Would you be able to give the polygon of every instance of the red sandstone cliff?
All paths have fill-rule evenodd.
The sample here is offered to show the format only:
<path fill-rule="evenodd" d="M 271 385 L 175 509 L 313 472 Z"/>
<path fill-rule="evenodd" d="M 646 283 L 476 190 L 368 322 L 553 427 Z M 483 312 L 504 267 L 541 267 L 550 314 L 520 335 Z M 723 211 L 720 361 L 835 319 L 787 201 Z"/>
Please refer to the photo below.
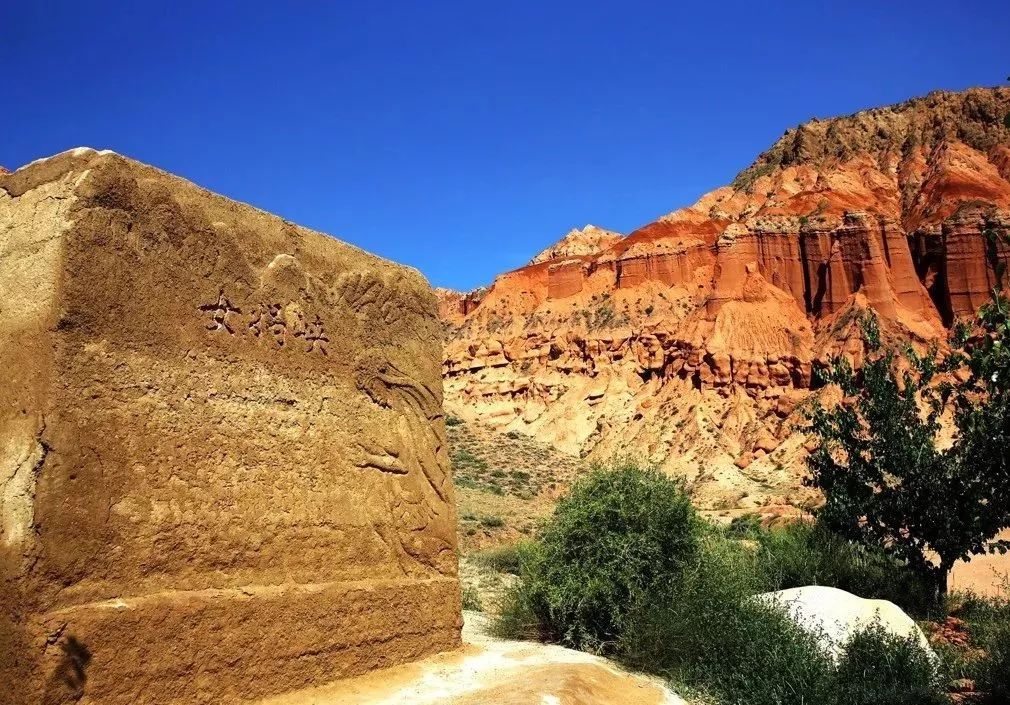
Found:
<path fill-rule="evenodd" d="M 729 185 L 624 237 L 598 229 L 573 231 L 521 269 L 501 275 L 486 292 L 440 296 L 449 337 L 444 366 L 447 405 L 457 414 L 540 437 L 567 451 L 599 456 L 628 451 L 687 475 L 703 498 L 731 507 L 794 501 L 804 438 L 792 430 L 795 409 L 811 385 L 813 368 L 839 352 L 858 360 L 862 353 L 856 314 L 864 308 L 876 311 L 886 333 L 918 344 L 941 337 L 955 318 L 971 315 L 987 297 L 994 278 L 984 254 L 983 227 L 1010 229 L 1010 88 L 933 94 L 901 104 L 828 120 L 815 120 L 790 130 Z"/>

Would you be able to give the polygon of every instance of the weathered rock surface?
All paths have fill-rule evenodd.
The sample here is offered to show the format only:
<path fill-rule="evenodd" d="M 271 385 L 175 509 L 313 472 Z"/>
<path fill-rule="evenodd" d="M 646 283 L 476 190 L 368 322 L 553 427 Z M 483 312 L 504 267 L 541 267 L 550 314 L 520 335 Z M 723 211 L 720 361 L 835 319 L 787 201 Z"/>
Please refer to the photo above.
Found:
<path fill-rule="evenodd" d="M 606 230 L 588 223 L 584 228 L 571 230 L 560 240 L 540 253 L 531 260 L 529 264 L 537 264 L 543 262 L 595 255 L 619 242 L 624 237 L 619 233 Z"/>
<path fill-rule="evenodd" d="M 890 601 L 865 599 L 837 588 L 822 586 L 806 586 L 758 595 L 756 599 L 781 608 L 800 628 L 814 635 L 827 652 L 836 658 L 842 653 L 846 644 L 858 633 L 877 624 L 886 632 L 901 638 L 914 640 L 926 653 L 935 656 L 927 638 L 913 619 L 900 608 Z"/>
<path fill-rule="evenodd" d="M 858 365 L 864 352 L 859 320 L 864 310 L 877 312 L 884 335 L 920 346 L 943 337 L 954 319 L 973 314 L 995 282 L 982 234 L 984 229 L 1010 230 L 1010 131 L 1003 120 L 1010 111 L 1010 88 L 934 94 L 891 107 L 807 123 L 789 131 L 733 182 L 613 243 L 572 249 L 573 233 L 525 267 L 499 276 L 491 288 L 443 318 L 449 333 L 443 370 L 448 408 L 461 417 L 536 436 L 567 451 L 599 458 L 629 452 L 687 477 L 708 507 L 747 508 L 806 503 L 810 493 L 798 490 L 805 440 L 794 430 L 817 369 L 833 355 L 845 355 Z"/>
<path fill-rule="evenodd" d="M 435 299 L 419 274 L 115 154 L 77 149 L 0 176 L 0 464 L 0 702 L 27 705 L 73 702 L 100 705 L 237 703 L 410 660 L 459 644 L 460 620 L 453 497 L 445 448 Z"/>
<path fill-rule="evenodd" d="M 461 292 L 440 287 L 433 290 L 438 302 L 438 311 L 441 320 L 459 323 L 471 312 L 477 308 L 486 290 L 481 288 L 471 292 Z"/>
<path fill-rule="evenodd" d="M 537 643 L 501 641 L 485 635 L 483 614 L 466 612 L 465 647 L 460 651 L 438 655 L 418 662 L 315 688 L 270 699 L 256 705 L 637 705 L 684 705 L 684 701 L 657 679 L 629 673 L 608 660 L 562 647 Z"/>

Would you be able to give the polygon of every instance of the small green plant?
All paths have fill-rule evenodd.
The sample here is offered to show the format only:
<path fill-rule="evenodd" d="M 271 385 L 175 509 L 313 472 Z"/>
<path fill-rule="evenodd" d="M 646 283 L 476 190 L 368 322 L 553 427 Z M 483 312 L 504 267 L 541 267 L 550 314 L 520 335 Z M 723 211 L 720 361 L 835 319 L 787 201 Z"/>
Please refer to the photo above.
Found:
<path fill-rule="evenodd" d="M 481 567 L 500 573 L 506 573 L 519 576 L 523 564 L 527 556 L 535 549 L 529 541 L 522 541 L 517 543 L 484 550 L 471 554 L 469 558 L 471 562 Z"/>
<path fill-rule="evenodd" d="M 464 422 L 459 418 L 452 415 L 446 415 L 445 420 L 445 425 L 448 427 L 453 427 L 461 425 Z"/>
<path fill-rule="evenodd" d="M 769 162 L 757 166 L 753 166 L 738 174 L 731 185 L 735 190 L 744 192 L 750 194 L 753 190 L 754 183 L 760 178 L 775 171 L 777 164 Z"/>
<path fill-rule="evenodd" d="M 459 475 L 453 477 L 455 487 L 471 489 L 480 489 L 481 485 L 472 478 Z"/>
<path fill-rule="evenodd" d="M 505 521 L 501 517 L 495 516 L 485 516 L 480 519 L 480 525 L 485 528 L 499 528 L 505 526 Z"/>
<path fill-rule="evenodd" d="M 897 636 L 885 630 L 878 622 L 855 634 L 845 646 L 834 674 L 836 702 L 845 705 L 946 705 L 949 701 L 944 692 L 936 664 L 913 638 Z"/>
<path fill-rule="evenodd" d="M 762 524 L 761 517 L 756 514 L 745 514 L 733 518 L 727 528 L 727 535 L 735 538 L 748 539 L 754 540 L 760 537 L 764 531 Z"/>
<path fill-rule="evenodd" d="M 531 476 L 529 472 L 520 470 L 513 470 L 510 474 L 513 479 L 518 482 L 526 482 L 530 480 Z"/>
<path fill-rule="evenodd" d="M 985 647 L 985 655 L 979 664 L 976 681 L 980 690 L 987 693 L 991 703 L 1005 703 L 1010 702 L 1010 623 L 1004 622 L 993 629 L 986 640 Z"/>
<path fill-rule="evenodd" d="M 973 644 L 980 649 L 981 655 L 970 663 L 963 675 L 975 679 L 978 690 L 988 694 L 987 703 L 1010 703 L 1010 584 L 1005 583 L 1000 597 L 985 598 L 969 594 L 958 611 L 958 617 L 968 623 Z"/>
<path fill-rule="evenodd" d="M 462 593 L 461 597 L 462 603 L 462 609 L 470 611 L 483 612 L 484 610 L 479 593 L 475 587 L 471 585 L 467 585 L 462 588 Z"/>
<path fill-rule="evenodd" d="M 453 466 L 459 468 L 468 468 L 478 470 L 486 470 L 488 466 L 486 461 L 465 448 L 462 448 L 453 452 L 450 457 Z"/>

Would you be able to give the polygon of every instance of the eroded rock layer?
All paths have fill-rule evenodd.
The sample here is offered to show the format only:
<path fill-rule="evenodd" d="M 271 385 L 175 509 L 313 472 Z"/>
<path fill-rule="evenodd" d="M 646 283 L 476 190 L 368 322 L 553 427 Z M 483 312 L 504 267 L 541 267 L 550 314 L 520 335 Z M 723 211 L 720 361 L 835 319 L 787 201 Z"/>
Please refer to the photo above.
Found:
<path fill-rule="evenodd" d="M 875 311 L 887 336 L 920 345 L 943 338 L 953 320 L 973 314 L 995 284 L 993 263 L 987 255 L 985 231 L 1010 229 L 1010 88 L 934 94 L 899 105 L 829 120 L 816 120 L 789 131 L 731 184 L 618 240 L 576 238 L 577 230 L 522 269 L 501 275 L 474 305 L 451 307 L 467 295 L 442 296 L 454 313 L 444 317 L 449 336 L 443 370 L 449 409 L 463 417 L 534 435 L 567 451 L 599 458 L 630 452 L 688 477 L 702 502 L 730 508 L 805 502 L 810 498 L 799 490 L 804 438 L 794 430 L 817 368 L 839 353 L 858 364 L 863 353 L 859 321 L 864 310 Z"/>
<path fill-rule="evenodd" d="M 0 356 L 5 378 L 0 390 L 0 571 L 0 701 L 19 705 L 72 702 L 106 705 L 237 703 L 415 658 L 459 644 L 460 612 L 455 553 L 455 514 L 446 457 L 435 299 L 419 274 L 114 154 L 78 149 L 0 176 Z"/>

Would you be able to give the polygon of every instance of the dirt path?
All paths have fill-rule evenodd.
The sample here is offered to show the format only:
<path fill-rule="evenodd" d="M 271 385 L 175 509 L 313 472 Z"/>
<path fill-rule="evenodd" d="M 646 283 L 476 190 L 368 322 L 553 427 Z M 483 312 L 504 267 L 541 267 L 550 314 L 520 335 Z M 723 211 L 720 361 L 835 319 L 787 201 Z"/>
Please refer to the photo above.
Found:
<path fill-rule="evenodd" d="M 259 705 L 679 705 L 687 704 L 656 680 L 626 672 L 609 661 L 577 651 L 536 643 L 501 641 L 485 636 L 486 618 L 480 614 L 467 612 L 463 649 L 323 686 L 262 701 Z"/>

